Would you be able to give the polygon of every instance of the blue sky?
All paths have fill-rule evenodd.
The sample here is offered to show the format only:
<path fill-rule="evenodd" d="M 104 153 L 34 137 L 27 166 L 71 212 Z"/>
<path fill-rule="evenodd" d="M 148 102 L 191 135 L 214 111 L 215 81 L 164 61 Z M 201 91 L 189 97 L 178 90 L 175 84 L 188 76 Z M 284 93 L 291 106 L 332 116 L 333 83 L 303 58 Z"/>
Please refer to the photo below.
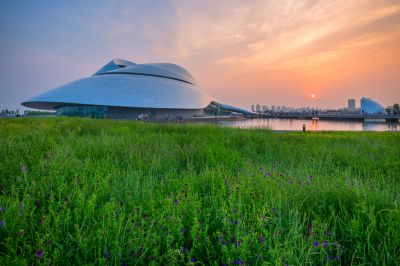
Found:
<path fill-rule="evenodd" d="M 400 101 L 400 4 L 398 0 L 382 0 L 378 1 L 358 0 L 338 1 L 316 0 L 247 1 L 237 0 L 221 1 L 205 0 L 201 1 L 167 0 L 99 1 L 5 1 L 0 1 L 0 54 L 2 61 L 0 68 L 0 108 L 21 108 L 20 102 L 40 93 L 76 79 L 91 75 L 113 58 L 120 58 L 139 63 L 158 62 L 169 62 L 178 64 L 188 69 L 206 92 L 223 102 L 247 108 L 254 103 L 271 105 L 337 107 L 345 106 L 348 98 L 371 97 L 387 106 Z M 311 93 L 317 96 L 311 100 Z"/>
<path fill-rule="evenodd" d="M 159 24 L 167 28 L 166 22 L 173 11 L 166 1 L 149 1 L 133 2 L 129 6 L 129 10 L 124 9 L 124 0 L 118 3 L 111 1 L 57 1 L 1 1 L 0 6 L 0 32 L 2 39 L 0 46 L 0 53 L 3 63 L 0 67 L 0 108 L 20 108 L 19 103 L 24 100 L 39 93 L 79 78 L 93 74 L 98 69 L 113 58 L 117 57 L 130 59 L 134 61 L 157 61 L 158 57 L 152 52 L 152 43 L 157 41 L 143 35 L 139 30 L 141 21 L 152 21 L 145 26 L 157 26 L 152 24 Z M 138 32 L 126 32 L 120 27 L 122 18 L 126 18 L 125 11 L 132 19 L 128 25 L 138 24 Z"/>

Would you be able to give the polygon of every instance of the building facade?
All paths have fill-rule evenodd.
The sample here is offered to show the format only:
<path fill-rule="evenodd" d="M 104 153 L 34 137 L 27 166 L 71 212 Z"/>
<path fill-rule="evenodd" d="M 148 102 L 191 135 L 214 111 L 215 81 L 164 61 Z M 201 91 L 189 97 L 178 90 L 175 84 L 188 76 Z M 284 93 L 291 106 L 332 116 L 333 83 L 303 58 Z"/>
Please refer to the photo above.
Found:
<path fill-rule="evenodd" d="M 382 105 L 375 101 L 374 101 L 370 98 L 362 97 L 360 101 L 361 108 L 360 109 L 361 113 L 368 114 L 383 114 L 385 113 L 385 109 Z"/>
<path fill-rule="evenodd" d="M 211 104 L 212 98 L 200 89 L 189 72 L 178 65 L 166 63 L 138 64 L 120 59 L 114 59 L 99 70 L 92 76 L 74 81 L 56 88 L 25 101 L 21 105 L 32 108 L 47 110 L 56 110 L 57 115 L 66 116 L 76 116 L 100 118 L 125 118 L 129 119 L 138 117 L 142 113 L 151 118 L 158 119 L 177 116 L 186 117 L 200 116 L 204 114 L 204 108 Z"/>
<path fill-rule="evenodd" d="M 349 99 L 348 102 L 348 110 L 355 110 L 355 99 Z"/>

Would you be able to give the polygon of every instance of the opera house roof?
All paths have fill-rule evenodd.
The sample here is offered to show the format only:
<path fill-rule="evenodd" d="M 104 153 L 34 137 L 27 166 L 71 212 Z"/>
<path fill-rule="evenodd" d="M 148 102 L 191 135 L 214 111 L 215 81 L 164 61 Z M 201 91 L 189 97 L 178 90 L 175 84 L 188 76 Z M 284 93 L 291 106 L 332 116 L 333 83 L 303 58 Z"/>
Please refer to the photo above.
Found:
<path fill-rule="evenodd" d="M 137 64 L 132 62 L 120 59 L 114 59 L 104 66 L 92 76 L 76 80 L 53 89 L 30 99 L 22 103 L 23 106 L 40 109 L 52 110 L 58 107 L 68 105 L 96 105 L 126 107 L 145 108 L 188 109 L 199 109 L 204 108 L 212 102 L 212 98 L 198 88 L 194 79 L 188 71 L 178 65 L 167 63 Z"/>

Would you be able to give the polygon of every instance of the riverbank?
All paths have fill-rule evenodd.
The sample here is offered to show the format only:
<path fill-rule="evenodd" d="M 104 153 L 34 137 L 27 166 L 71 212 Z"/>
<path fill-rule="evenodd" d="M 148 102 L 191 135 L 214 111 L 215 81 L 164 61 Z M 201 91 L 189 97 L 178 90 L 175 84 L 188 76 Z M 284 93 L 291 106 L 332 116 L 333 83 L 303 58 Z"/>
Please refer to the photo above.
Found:
<path fill-rule="evenodd" d="M 125 265 L 148 264 L 259 264 L 263 263 L 297 265 L 312 264 L 317 265 L 354 264 L 395 265 L 400 263 L 400 214 L 399 210 L 400 132 L 288 132 L 284 134 L 262 129 L 238 129 L 199 124 L 141 123 L 133 121 L 120 121 L 56 117 L 51 119 L 39 118 L 0 119 L 0 176 L 1 180 L 0 207 L 0 264 L 109 264 Z"/>

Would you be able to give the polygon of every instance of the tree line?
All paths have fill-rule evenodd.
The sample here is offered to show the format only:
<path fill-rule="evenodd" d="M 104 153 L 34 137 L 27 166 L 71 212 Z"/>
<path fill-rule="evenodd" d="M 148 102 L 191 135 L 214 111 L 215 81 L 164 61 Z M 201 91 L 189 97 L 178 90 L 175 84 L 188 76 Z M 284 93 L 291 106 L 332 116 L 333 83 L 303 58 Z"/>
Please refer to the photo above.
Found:
<path fill-rule="evenodd" d="M 55 113 L 50 111 L 46 111 L 30 110 L 24 110 L 22 114 L 19 109 L 15 109 L 15 110 L 5 108 L 0 111 L 0 117 L 15 117 L 26 116 L 45 115 L 54 115 Z"/>

